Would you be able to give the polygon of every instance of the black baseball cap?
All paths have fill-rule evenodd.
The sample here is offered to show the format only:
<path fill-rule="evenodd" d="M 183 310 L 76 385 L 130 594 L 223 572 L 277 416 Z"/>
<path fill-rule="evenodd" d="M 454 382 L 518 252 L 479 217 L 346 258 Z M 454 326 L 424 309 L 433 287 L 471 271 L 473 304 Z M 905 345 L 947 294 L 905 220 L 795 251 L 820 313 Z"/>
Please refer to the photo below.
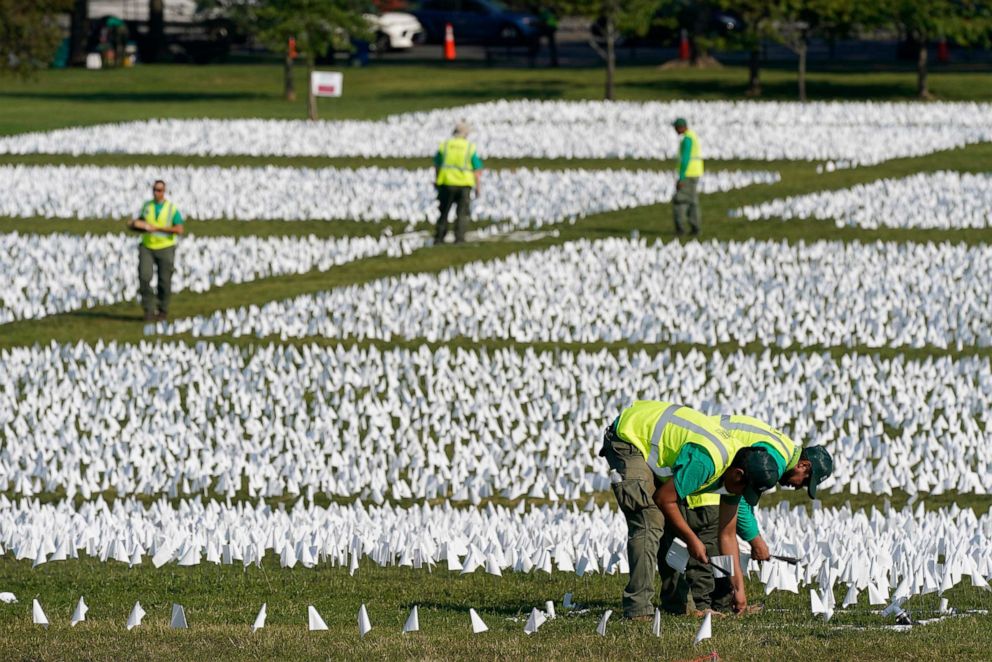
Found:
<path fill-rule="evenodd" d="M 811 498 L 816 498 L 816 494 L 817 486 L 825 480 L 832 474 L 833 466 L 832 456 L 826 448 L 822 446 L 813 446 L 805 448 L 802 452 L 801 458 L 809 461 L 811 465 L 811 472 L 808 487 L 808 493 Z"/>
<path fill-rule="evenodd" d="M 749 505 L 755 506 L 763 492 L 775 486 L 779 477 L 778 467 L 771 455 L 764 448 L 750 447 L 741 467 L 744 473 L 744 477 L 747 484 L 742 496 Z"/>

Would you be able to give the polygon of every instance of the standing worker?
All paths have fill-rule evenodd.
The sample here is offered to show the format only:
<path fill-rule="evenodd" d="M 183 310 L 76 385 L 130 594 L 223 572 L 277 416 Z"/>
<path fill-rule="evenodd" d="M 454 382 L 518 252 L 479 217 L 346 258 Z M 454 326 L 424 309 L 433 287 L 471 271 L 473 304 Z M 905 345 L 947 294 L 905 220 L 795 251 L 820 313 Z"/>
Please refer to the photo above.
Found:
<path fill-rule="evenodd" d="M 736 440 L 745 446 L 763 448 L 774 459 L 778 484 L 794 488 L 806 487 L 810 497 L 815 499 L 817 486 L 832 474 L 833 462 L 829 451 L 821 446 L 802 447 L 779 430 L 758 419 L 743 415 L 722 415 L 711 417 Z M 729 581 L 714 579 L 711 568 L 689 561 L 683 582 L 671 569 L 662 568 L 662 608 L 672 613 L 682 614 L 686 612 L 688 595 L 691 589 L 695 612 L 706 610 L 729 611 L 731 607 Z M 693 530 L 707 546 L 707 551 L 712 555 L 717 546 L 716 525 L 719 503 L 709 494 L 687 497 L 684 506 L 690 514 L 686 519 Z M 770 559 L 770 552 L 763 538 L 751 505 L 742 500 L 738 509 L 737 534 L 751 545 L 751 559 L 762 561 Z"/>
<path fill-rule="evenodd" d="M 685 543 L 691 557 L 704 564 L 709 562 L 707 549 L 691 529 L 680 511 L 679 502 L 690 495 L 712 493 L 720 495 L 719 520 L 719 550 L 735 559 L 732 598 L 735 612 L 743 612 L 747 605 L 736 535 L 737 515 L 741 494 L 753 506 L 763 491 L 774 485 L 776 476 L 773 460 L 764 449 L 744 447 L 708 416 L 683 405 L 656 401 L 638 401 L 624 410 L 607 429 L 600 454 L 609 462 L 614 494 L 628 524 L 627 552 L 629 563 L 629 580 L 623 595 L 624 617 L 637 620 L 649 620 L 653 615 L 654 579 L 664 562 L 669 546 L 660 546 L 665 523 Z"/>
<path fill-rule="evenodd" d="M 174 269 L 177 236 L 184 234 L 184 219 L 174 204 L 165 198 L 166 187 L 164 181 L 156 180 L 153 185 L 153 199 L 146 202 L 142 207 L 138 217 L 128 222 L 129 229 L 142 233 L 139 249 L 139 288 L 145 321 L 163 321 L 167 319 L 169 302 L 171 297 L 171 281 Z M 157 270 L 157 295 L 152 289 L 151 282 L 154 270 Z"/>
<path fill-rule="evenodd" d="M 475 144 L 468 141 L 469 127 L 466 122 L 461 121 L 456 124 L 452 137 L 442 142 L 434 158 L 434 163 L 436 176 L 435 181 L 439 203 L 439 214 L 434 241 L 435 245 L 443 244 L 448 231 L 448 217 L 452 205 L 456 205 L 455 243 L 464 243 L 467 224 L 470 216 L 470 197 L 473 191 L 477 199 L 481 193 L 481 178 L 483 163 L 477 153 Z"/>
<path fill-rule="evenodd" d="M 694 130 L 689 129 L 686 119 L 678 118 L 672 123 L 676 133 L 682 136 L 679 149 L 679 162 L 678 179 L 676 183 L 676 191 L 672 200 L 676 235 L 683 235 L 683 225 L 687 222 L 690 228 L 690 235 L 697 236 L 700 231 L 700 213 L 698 183 L 704 171 L 704 166 L 698 137 Z"/>

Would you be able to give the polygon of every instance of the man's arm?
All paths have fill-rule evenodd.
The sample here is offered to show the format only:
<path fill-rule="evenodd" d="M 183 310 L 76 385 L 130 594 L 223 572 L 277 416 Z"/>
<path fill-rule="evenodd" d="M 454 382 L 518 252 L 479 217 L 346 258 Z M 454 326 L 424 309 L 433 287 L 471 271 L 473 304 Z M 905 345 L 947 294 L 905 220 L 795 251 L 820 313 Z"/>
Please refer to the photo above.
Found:
<path fill-rule="evenodd" d="M 719 546 L 722 555 L 730 555 L 733 559 L 734 573 L 730 580 L 733 587 L 733 608 L 736 613 L 741 613 L 748 607 L 744 582 L 744 577 L 740 563 L 740 554 L 736 534 L 738 505 L 737 499 L 729 499 L 723 498 L 720 505 Z"/>
<path fill-rule="evenodd" d="M 669 480 L 656 490 L 653 497 L 655 503 L 663 513 L 667 524 L 671 525 L 679 537 L 686 543 L 689 554 L 695 559 L 705 564 L 709 562 L 705 546 L 691 529 L 681 513 L 679 506 L 680 497 L 676 489 L 675 480 Z"/>
<path fill-rule="evenodd" d="M 751 549 L 751 558 L 758 561 L 769 560 L 769 551 L 767 545 L 761 536 L 760 529 L 753 508 L 743 499 L 741 499 L 737 515 L 737 533 L 741 538 L 750 543 Z"/>
<path fill-rule="evenodd" d="M 680 162 L 678 178 L 680 183 L 685 178 L 687 169 L 691 160 L 692 144 L 692 140 L 687 136 L 683 136 L 680 146 Z"/>

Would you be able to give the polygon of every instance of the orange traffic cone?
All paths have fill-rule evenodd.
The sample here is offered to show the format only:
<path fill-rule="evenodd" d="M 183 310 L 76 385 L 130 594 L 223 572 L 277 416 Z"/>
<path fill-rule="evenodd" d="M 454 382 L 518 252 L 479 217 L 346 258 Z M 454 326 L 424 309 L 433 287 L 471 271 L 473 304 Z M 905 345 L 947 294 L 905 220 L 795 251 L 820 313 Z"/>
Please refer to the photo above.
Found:
<path fill-rule="evenodd" d="M 452 61 L 456 59 L 456 53 L 453 29 L 451 23 L 446 23 L 445 29 L 444 50 L 444 59 L 448 61 Z"/>

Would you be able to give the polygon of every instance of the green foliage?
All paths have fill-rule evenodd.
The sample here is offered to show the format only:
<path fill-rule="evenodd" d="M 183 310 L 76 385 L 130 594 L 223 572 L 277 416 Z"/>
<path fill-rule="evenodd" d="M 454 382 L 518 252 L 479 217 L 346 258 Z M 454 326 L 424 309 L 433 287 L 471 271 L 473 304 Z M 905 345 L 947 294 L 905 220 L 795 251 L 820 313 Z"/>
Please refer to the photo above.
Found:
<path fill-rule="evenodd" d="M 58 15 L 71 10 L 72 0 L 0 0 L 0 74 L 12 73 L 24 77 L 29 76 L 38 69 L 47 67 L 54 57 L 57 48 L 62 39 L 62 31 L 57 22 Z"/>

